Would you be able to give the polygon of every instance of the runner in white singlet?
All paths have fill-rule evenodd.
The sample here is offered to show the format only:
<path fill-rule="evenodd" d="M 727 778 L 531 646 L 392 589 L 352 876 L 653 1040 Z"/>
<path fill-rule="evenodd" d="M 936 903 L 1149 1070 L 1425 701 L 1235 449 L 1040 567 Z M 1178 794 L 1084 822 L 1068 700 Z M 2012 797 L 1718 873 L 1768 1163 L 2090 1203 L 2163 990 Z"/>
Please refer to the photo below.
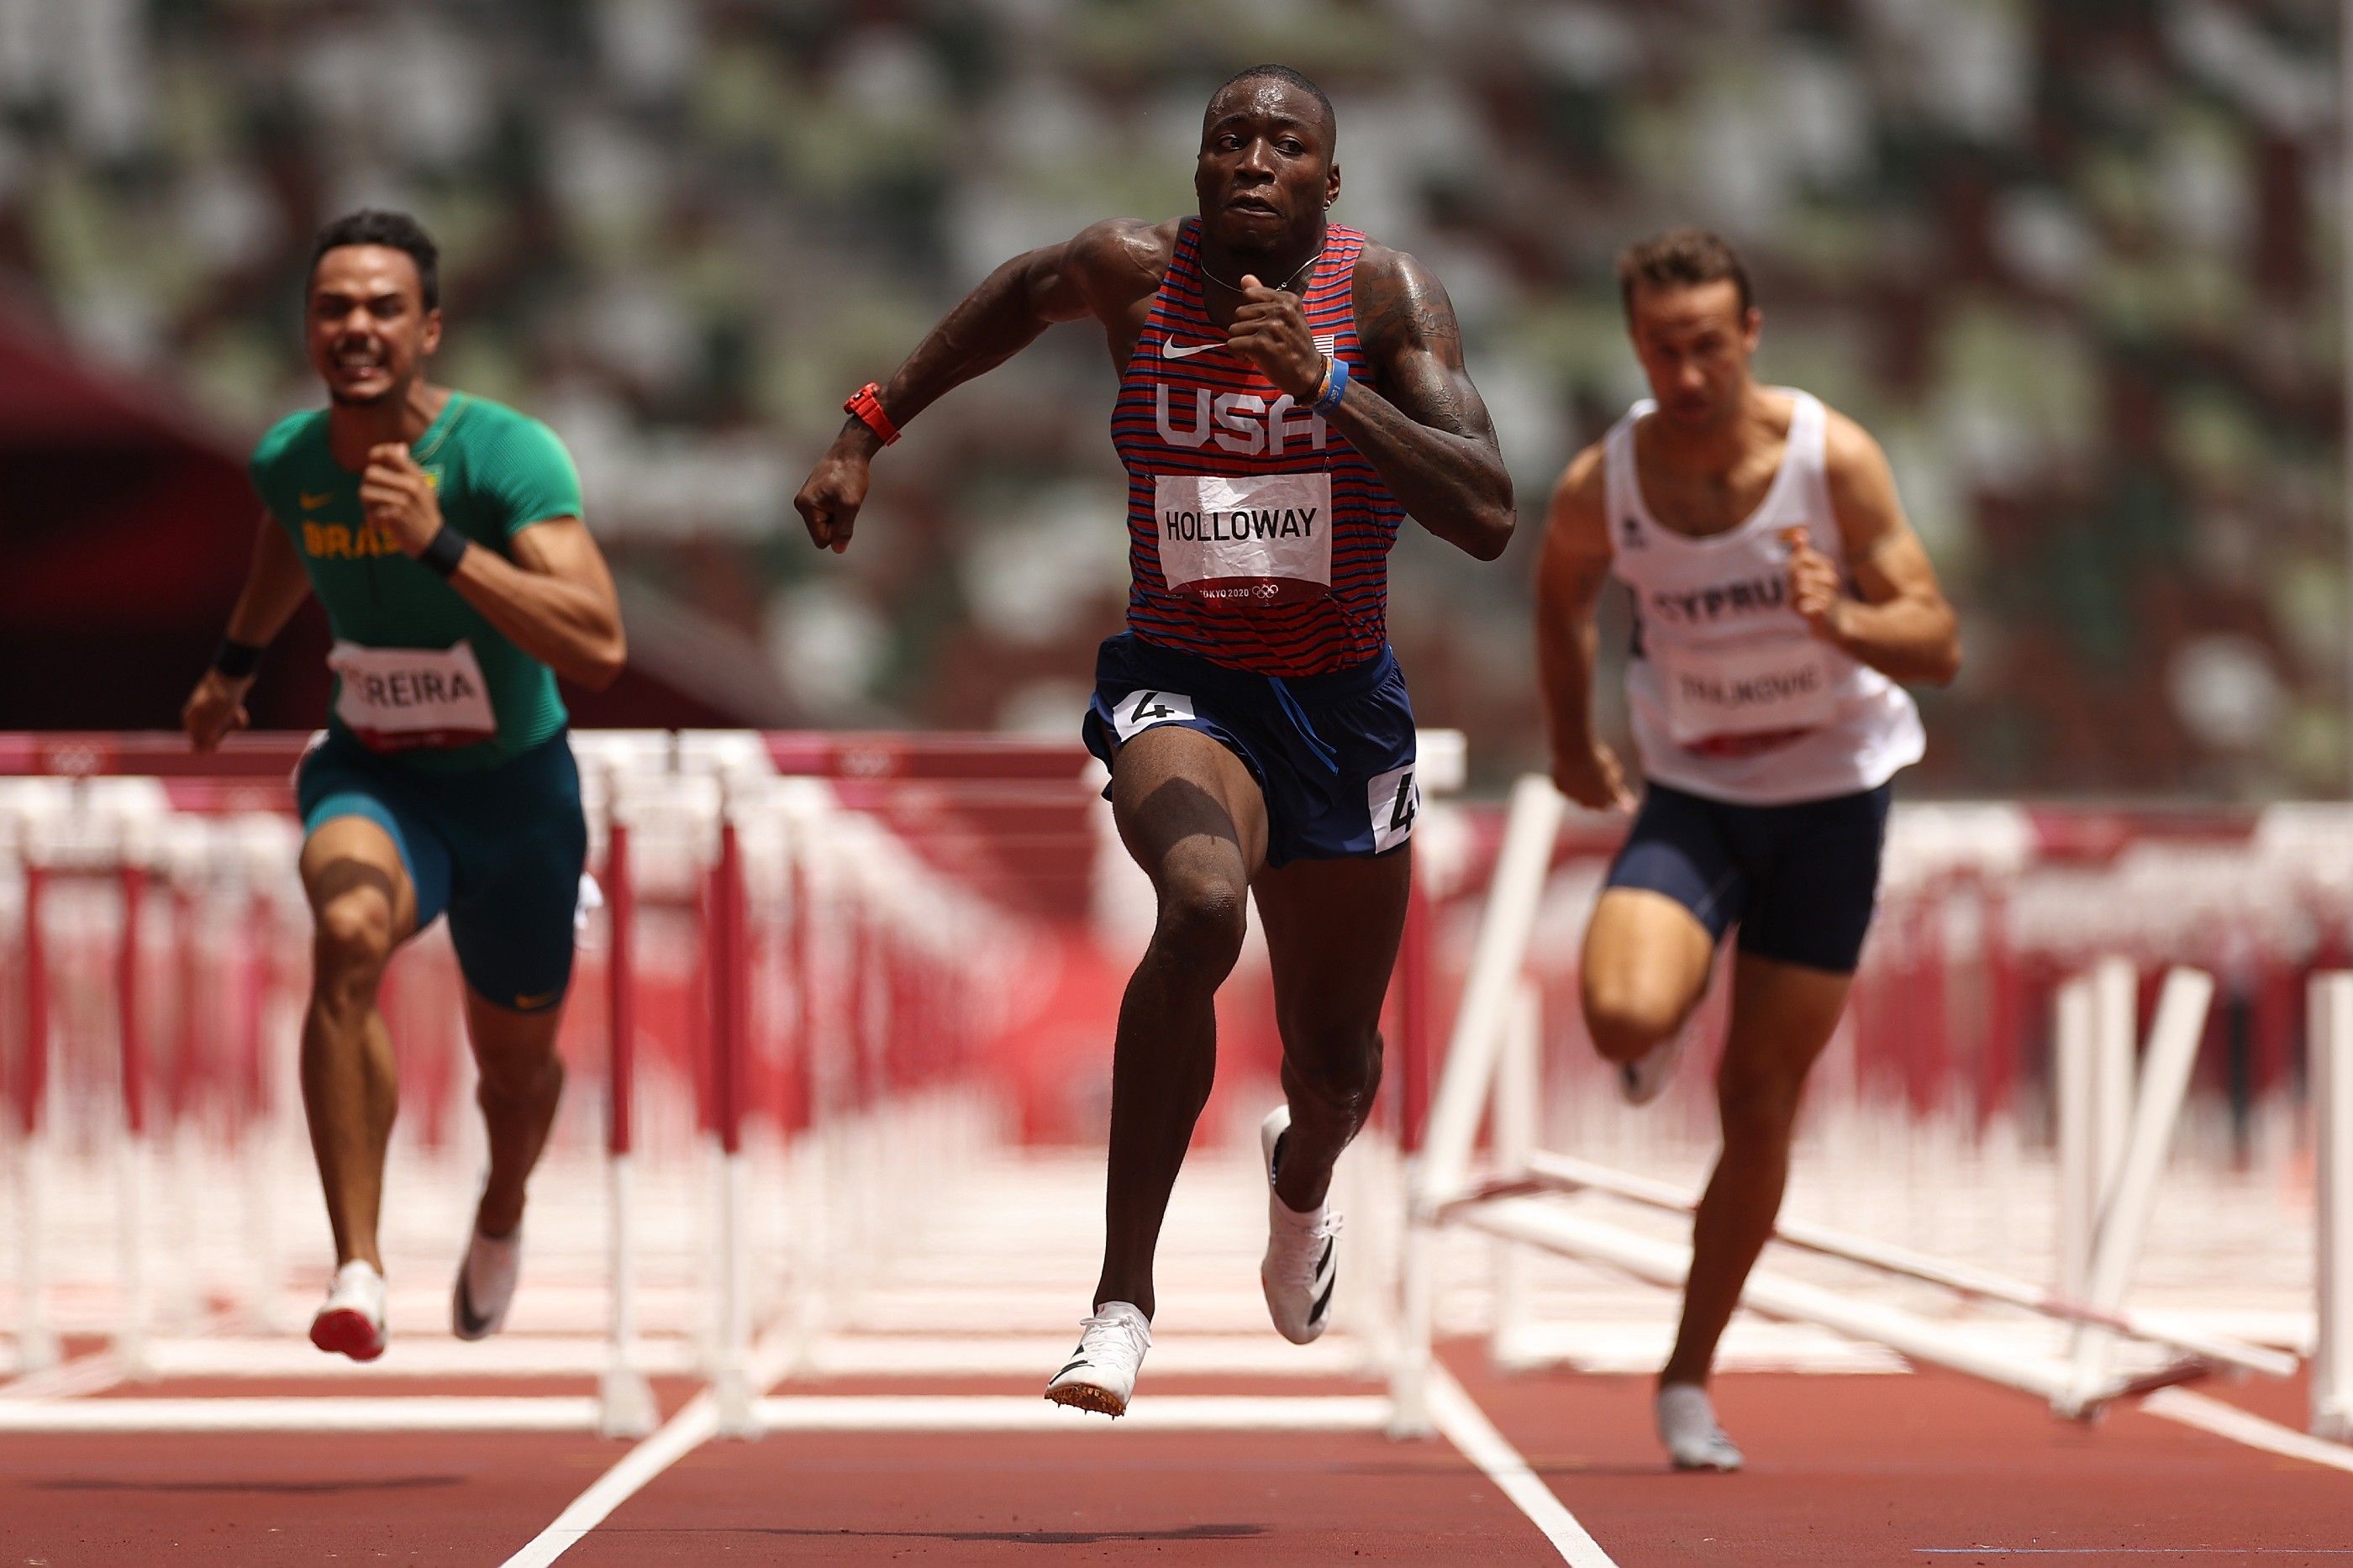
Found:
<path fill-rule="evenodd" d="M 1686 229 L 1629 249 L 1619 267 L 1631 339 L 1653 393 L 1569 465 L 1551 500 L 1539 587 L 1539 640 L 1556 783 L 1577 802 L 1603 810 L 1634 805 L 1617 758 L 1590 724 L 1597 600 L 1613 574 L 1631 592 L 1636 626 L 1626 672 L 1630 718 L 1645 784 L 1639 811 L 1588 928 L 1583 958 L 1583 1005 L 1591 1038 L 1639 1104 L 1663 1088 L 1708 982 L 1718 941 L 1738 925 L 1730 1019 L 1717 1082 L 1724 1149 L 1698 1211 L 1681 1331 L 1657 1390 L 1660 1434 L 1679 1468 L 1735 1469 L 1742 1458 L 1717 1425 L 1705 1385 L 1717 1342 L 1778 1215 L 1803 1081 L 1841 1015 L 1873 907 L 1892 775 L 1924 753 L 1920 717 L 1901 683 L 1946 683 L 1960 662 L 1955 617 L 1904 514 L 1884 455 L 1862 428 L 1803 392 L 1757 385 L 1749 371 L 1761 323 L 1740 261 L 1716 237 Z"/>

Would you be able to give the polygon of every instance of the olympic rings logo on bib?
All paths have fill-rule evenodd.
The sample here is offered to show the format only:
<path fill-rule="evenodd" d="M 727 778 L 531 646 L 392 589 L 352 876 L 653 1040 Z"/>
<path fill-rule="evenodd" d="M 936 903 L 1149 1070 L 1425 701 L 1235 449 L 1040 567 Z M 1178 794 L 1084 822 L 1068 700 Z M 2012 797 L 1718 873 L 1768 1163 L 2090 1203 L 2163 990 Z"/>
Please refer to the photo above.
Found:
<path fill-rule="evenodd" d="M 1158 552 L 1164 580 L 1169 587 L 1208 602 L 1271 605 L 1304 602 L 1331 593 L 1331 480 L 1325 471 L 1249 477 L 1164 474 L 1155 479 Z"/>

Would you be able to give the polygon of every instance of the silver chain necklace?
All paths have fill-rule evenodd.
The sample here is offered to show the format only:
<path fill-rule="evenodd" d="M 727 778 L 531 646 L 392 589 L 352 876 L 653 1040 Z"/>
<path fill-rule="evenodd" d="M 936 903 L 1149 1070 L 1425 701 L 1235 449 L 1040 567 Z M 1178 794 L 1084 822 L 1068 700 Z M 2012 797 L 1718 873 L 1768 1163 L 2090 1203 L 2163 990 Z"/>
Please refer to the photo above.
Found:
<path fill-rule="evenodd" d="M 1216 275 L 1197 254 L 1196 265 L 1205 278 L 1239 295 L 1246 291 L 1240 285 L 1230 282 Z M 1282 283 L 1275 286 L 1279 289 L 1291 289 L 1301 275 L 1308 271 L 1321 258 L 1325 248 L 1320 247 Z"/>

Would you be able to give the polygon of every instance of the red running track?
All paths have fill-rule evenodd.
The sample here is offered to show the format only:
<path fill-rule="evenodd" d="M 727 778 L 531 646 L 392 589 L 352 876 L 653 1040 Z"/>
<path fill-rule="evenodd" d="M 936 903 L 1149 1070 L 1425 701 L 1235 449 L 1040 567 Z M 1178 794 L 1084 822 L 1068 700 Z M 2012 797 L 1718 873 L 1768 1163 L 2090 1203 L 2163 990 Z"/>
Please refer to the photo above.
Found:
<path fill-rule="evenodd" d="M 1752 1464 L 1736 1477 L 1672 1475 L 1658 1464 L 1641 1380 L 1570 1375 L 1497 1379 L 1461 1346 L 1447 1359 L 1476 1402 L 1622 1568 L 1672 1564 L 2005 1563 L 2029 1557 L 2063 1563 L 2353 1563 L 2353 1475 L 2273 1456 L 2124 1408 L 2093 1429 L 2058 1422 L 2023 1397 L 1939 1373 L 1900 1376 L 1738 1375 L 1722 1379 L 1719 1405 Z M 1397 1445 L 1373 1434 L 1111 1433 L 775 1435 L 754 1445 L 715 1441 L 695 1449 L 624 1503 L 559 1561 L 585 1568 L 717 1562 L 968 1564 L 1544 1563 L 1561 1558 L 1493 1483 L 1444 1442 Z M 11 1436 L 0 1438 L 0 1563 L 48 1565 L 503 1563 L 628 1449 L 585 1435 Z M 1013 1393 L 1002 1383 L 924 1385 L 923 1393 Z M 1145 1395 L 1218 1388 L 1172 1378 L 1147 1384 Z M 168 1383 L 136 1391 L 158 1396 L 200 1392 Z"/>

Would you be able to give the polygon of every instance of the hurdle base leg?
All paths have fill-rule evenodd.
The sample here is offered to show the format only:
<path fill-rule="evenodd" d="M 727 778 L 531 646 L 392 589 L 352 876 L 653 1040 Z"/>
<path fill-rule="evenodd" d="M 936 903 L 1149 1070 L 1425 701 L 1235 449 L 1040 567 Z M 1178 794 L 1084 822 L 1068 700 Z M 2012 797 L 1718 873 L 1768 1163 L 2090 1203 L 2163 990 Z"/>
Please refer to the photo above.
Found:
<path fill-rule="evenodd" d="M 39 1373 L 55 1368 L 62 1359 L 61 1345 L 47 1316 L 46 1250 L 47 1203 L 47 1140 L 45 1131 L 36 1130 L 22 1134 L 16 1152 L 20 1321 L 15 1331 L 19 1374 Z"/>
<path fill-rule="evenodd" d="M 1435 1226 L 1418 1213 L 1409 1218 L 1401 1263 L 1402 1302 L 1400 1333 L 1391 1379 L 1391 1410 L 1386 1431 L 1391 1440 L 1427 1440 L 1436 1434 L 1429 1405 L 1430 1372 L 1432 1363 L 1436 1282 L 1430 1276 L 1436 1237 Z"/>
<path fill-rule="evenodd" d="M 609 1438 L 637 1439 L 652 1433 L 659 1422 L 659 1410 L 648 1378 L 632 1367 L 617 1364 L 607 1368 L 599 1379 L 599 1433 Z"/>
<path fill-rule="evenodd" d="M 717 1407 L 718 1434 L 723 1436 L 742 1441 L 762 1437 L 765 1430 L 757 1412 L 757 1405 L 747 1373 L 741 1367 L 723 1367 L 712 1381 L 711 1391 Z"/>

